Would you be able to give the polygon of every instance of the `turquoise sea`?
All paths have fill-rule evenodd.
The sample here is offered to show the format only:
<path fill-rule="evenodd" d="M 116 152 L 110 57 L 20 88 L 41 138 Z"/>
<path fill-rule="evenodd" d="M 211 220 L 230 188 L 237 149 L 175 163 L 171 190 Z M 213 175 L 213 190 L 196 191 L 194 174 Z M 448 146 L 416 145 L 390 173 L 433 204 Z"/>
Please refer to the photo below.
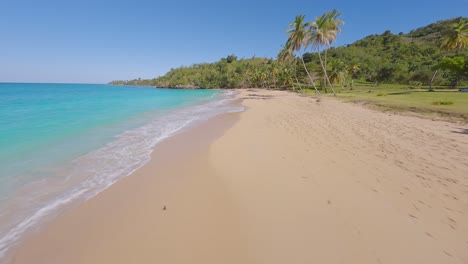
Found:
<path fill-rule="evenodd" d="M 121 178 L 126 176 L 147 162 L 154 147 L 162 140 L 182 129 L 200 121 L 222 113 L 242 110 L 228 104 L 233 94 L 216 90 L 183 90 L 157 89 L 149 87 L 100 85 L 96 84 L 44 84 L 0 83 L 0 257 L 28 230 L 36 227 L 46 218 L 58 213 L 62 207 L 89 199 Z"/>

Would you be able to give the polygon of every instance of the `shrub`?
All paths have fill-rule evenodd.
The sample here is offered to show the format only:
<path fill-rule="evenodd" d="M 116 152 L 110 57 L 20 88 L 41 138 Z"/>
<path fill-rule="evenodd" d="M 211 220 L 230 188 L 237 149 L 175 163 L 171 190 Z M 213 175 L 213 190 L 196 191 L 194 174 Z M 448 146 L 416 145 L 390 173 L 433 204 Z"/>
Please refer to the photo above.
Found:
<path fill-rule="evenodd" d="M 442 99 L 444 100 L 438 100 L 431 103 L 434 105 L 451 105 L 455 103 L 453 101 Z"/>

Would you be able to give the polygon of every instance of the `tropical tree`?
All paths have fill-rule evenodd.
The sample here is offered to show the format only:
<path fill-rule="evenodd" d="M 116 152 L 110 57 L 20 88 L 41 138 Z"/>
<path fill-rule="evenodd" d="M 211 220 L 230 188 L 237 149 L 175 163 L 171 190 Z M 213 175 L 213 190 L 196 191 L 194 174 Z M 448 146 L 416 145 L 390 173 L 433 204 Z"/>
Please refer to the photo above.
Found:
<path fill-rule="evenodd" d="M 330 63 L 329 72 L 330 70 L 329 80 L 333 83 L 340 83 L 343 90 L 345 83 L 347 75 L 347 71 L 346 66 L 342 61 L 336 60 L 332 60 Z"/>
<path fill-rule="evenodd" d="M 269 64 L 268 68 L 271 79 L 272 77 L 273 84 L 273 88 L 277 88 L 277 82 L 278 76 L 281 70 L 277 62 L 274 61 L 270 64 Z"/>
<path fill-rule="evenodd" d="M 342 15 L 337 10 L 333 10 L 327 12 L 321 16 L 316 18 L 314 22 L 310 23 L 311 29 L 310 40 L 308 41 L 312 44 L 312 49 L 316 49 L 319 56 L 320 63 L 322 67 L 324 75 L 325 82 L 328 82 L 333 93 L 336 96 L 333 86 L 328 76 L 327 71 L 326 50 L 330 47 L 332 43 L 336 41 L 337 34 L 341 32 L 340 26 L 344 24 L 344 22 L 338 18 Z M 325 46 L 325 60 L 322 59 L 320 47 Z"/>
<path fill-rule="evenodd" d="M 282 84 L 286 87 L 288 87 L 292 86 L 295 91 L 293 72 L 289 67 L 283 67 L 279 75 L 279 78 Z"/>
<path fill-rule="evenodd" d="M 357 63 L 352 63 L 352 64 L 348 66 L 348 71 L 351 75 L 351 85 L 350 89 L 352 89 L 354 85 L 354 80 L 357 76 L 357 74 L 361 69 L 360 70 L 360 65 Z"/>
<path fill-rule="evenodd" d="M 282 46 L 282 48 L 278 54 L 277 59 L 278 61 L 287 65 L 289 65 L 293 59 L 294 54 L 293 53 L 293 52 L 288 45 L 284 46 Z M 286 43 L 288 44 L 290 43 Z"/>
<path fill-rule="evenodd" d="M 442 70 L 446 70 L 450 80 L 450 87 L 455 88 L 462 79 L 468 78 L 468 61 L 465 61 L 465 57 L 461 56 L 457 56 L 455 57 L 447 57 L 443 59 L 442 60 L 437 67 Z"/>
<path fill-rule="evenodd" d="M 305 17 L 304 15 L 297 15 L 294 22 L 289 25 L 290 28 L 287 30 L 288 36 L 287 44 L 293 52 L 299 52 L 299 56 L 301 59 L 304 68 L 317 94 L 320 94 L 315 84 L 315 80 L 312 77 L 307 68 L 302 55 L 302 49 L 306 50 L 310 44 L 309 39 L 310 41 L 310 23 L 304 21 Z"/>
<path fill-rule="evenodd" d="M 465 48 L 468 44 L 468 22 L 461 17 L 458 22 L 453 23 L 445 30 L 440 33 L 442 38 L 440 48 L 445 51 L 450 50 L 456 50 L 458 51 Z M 432 84 L 439 70 L 439 66 L 435 72 L 430 81 L 429 88 L 430 91 L 433 91 Z"/>
<path fill-rule="evenodd" d="M 304 92 L 302 86 L 301 86 L 297 77 L 297 65 L 296 60 L 294 56 L 294 52 L 291 48 L 290 46 L 290 42 L 288 42 L 280 51 L 277 58 L 278 62 L 283 64 L 285 67 L 284 73 L 285 72 L 289 73 L 288 74 L 288 78 L 289 78 L 289 74 L 290 72 L 288 68 L 291 64 L 294 64 L 293 73 L 293 75 L 295 79 L 297 84 L 301 90 L 303 92 Z M 294 82 L 290 82 L 292 85 L 294 91 L 295 89 Z"/>
<path fill-rule="evenodd" d="M 460 50 L 468 46 L 468 21 L 466 21 L 461 17 L 458 22 L 453 23 L 448 29 L 442 32 L 442 36 L 443 38 L 441 44 L 441 49 L 446 50 Z"/>

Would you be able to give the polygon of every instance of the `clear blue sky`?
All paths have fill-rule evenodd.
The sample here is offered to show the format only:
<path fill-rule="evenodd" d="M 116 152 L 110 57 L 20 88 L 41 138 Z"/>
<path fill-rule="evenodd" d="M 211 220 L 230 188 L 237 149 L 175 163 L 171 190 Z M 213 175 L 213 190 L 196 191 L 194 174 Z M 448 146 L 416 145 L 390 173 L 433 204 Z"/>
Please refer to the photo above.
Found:
<path fill-rule="evenodd" d="M 181 0 L 116 0 L 112 1 L 96 0 L 0 0 L 0 82 L 62 82 L 105 83 L 115 79 L 151 78 L 166 73 L 170 68 L 202 62 L 212 62 L 231 54 L 246 58 L 254 56 L 275 57 L 280 47 L 286 40 L 285 30 L 296 14 L 304 14 L 309 21 L 328 10 L 336 8 L 343 13 L 342 18 L 346 23 L 336 45 L 348 44 L 370 34 L 381 33 L 388 29 L 395 33 L 408 31 L 439 20 L 460 16 L 468 16 L 468 0 L 437 1 L 433 0 L 400 0 L 388 1 L 362 0 L 316 1 L 228 0 L 199 0 L 195 1 Z"/>

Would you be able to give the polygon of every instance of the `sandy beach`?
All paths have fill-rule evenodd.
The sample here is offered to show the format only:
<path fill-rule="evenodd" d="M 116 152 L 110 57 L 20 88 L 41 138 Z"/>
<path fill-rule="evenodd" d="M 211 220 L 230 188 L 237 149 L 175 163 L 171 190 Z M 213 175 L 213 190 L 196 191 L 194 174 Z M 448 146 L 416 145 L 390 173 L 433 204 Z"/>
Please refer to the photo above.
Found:
<path fill-rule="evenodd" d="M 238 95 L 247 111 L 223 115 L 186 130 L 158 144 L 148 164 L 83 204 L 66 212 L 25 237 L 9 256 L 12 263 L 167 263 L 282 263 L 468 263 L 468 125 L 384 113 L 329 98 L 318 101 L 314 98 L 281 91 L 244 90 Z"/>

